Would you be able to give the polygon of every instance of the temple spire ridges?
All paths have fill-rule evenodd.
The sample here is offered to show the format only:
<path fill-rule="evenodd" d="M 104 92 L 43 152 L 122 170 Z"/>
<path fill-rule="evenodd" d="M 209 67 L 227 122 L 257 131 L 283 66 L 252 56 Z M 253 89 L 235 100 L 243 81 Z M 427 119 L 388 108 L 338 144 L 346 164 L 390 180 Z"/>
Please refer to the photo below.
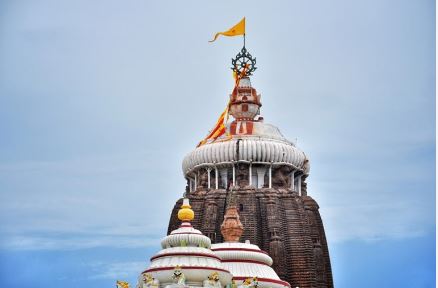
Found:
<path fill-rule="evenodd" d="M 239 242 L 240 238 L 243 233 L 243 226 L 240 220 L 238 212 L 236 205 L 233 203 L 227 207 L 224 217 L 224 220 L 221 226 L 221 232 L 226 243 L 227 242 Z"/>

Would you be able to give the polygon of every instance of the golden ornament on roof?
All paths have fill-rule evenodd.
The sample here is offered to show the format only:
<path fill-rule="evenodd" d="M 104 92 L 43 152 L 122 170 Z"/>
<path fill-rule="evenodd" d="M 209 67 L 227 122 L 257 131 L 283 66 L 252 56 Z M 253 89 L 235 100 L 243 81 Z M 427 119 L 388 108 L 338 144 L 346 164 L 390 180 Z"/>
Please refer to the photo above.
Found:
<path fill-rule="evenodd" d="M 189 203 L 189 199 L 185 198 L 183 199 L 183 203 L 180 210 L 178 212 L 178 219 L 184 222 L 190 221 L 194 219 L 194 212 L 191 208 L 190 204 Z"/>

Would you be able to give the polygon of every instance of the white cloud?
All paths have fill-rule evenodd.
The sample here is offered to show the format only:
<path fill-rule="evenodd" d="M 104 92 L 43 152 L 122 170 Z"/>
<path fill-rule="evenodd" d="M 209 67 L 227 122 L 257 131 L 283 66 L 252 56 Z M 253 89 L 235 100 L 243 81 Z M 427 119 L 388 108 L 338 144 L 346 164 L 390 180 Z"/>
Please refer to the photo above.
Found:
<path fill-rule="evenodd" d="M 87 233 L 85 234 L 79 231 L 70 231 L 70 233 L 63 233 L 59 232 L 53 233 L 45 233 L 37 232 L 25 235 L 10 235 L 0 238 L 0 248 L 4 249 L 19 250 L 74 250 L 94 248 L 104 247 L 123 248 L 136 248 L 159 247 L 160 241 L 163 235 L 158 236 L 154 235 L 149 235 L 138 233 L 129 233 L 125 232 L 112 234 L 107 232 L 101 233 Z"/>
<path fill-rule="evenodd" d="M 330 206 L 321 209 L 323 220 L 325 225 L 325 229 L 329 243 L 337 243 L 351 240 L 374 241 L 389 239 L 400 239 L 420 237 L 426 234 L 432 226 L 431 222 L 429 226 L 423 224 L 429 220 L 424 219 L 425 215 L 421 213 L 421 207 L 413 205 L 412 203 L 394 201 L 387 203 L 376 203 Z M 412 215 L 420 215 L 416 217 L 412 217 Z"/>
<path fill-rule="evenodd" d="M 0 166 L 0 172 L 9 175 L 19 173 L 28 179 L 23 189 L 12 195 L 4 193 L 0 195 L 4 200 L 0 214 L 4 220 L 0 222 L 0 231 L 3 235 L 0 245 L 3 249 L 26 250 L 73 250 L 100 247 L 135 247 L 156 246 L 167 231 L 167 223 L 173 203 L 179 196 L 155 192 L 162 190 L 157 184 L 149 186 L 142 174 L 156 173 L 142 163 L 146 155 L 130 154 L 101 159 L 77 162 L 45 163 L 25 163 Z M 431 202 L 416 201 L 403 185 L 422 183 L 429 180 L 427 166 L 416 167 L 416 173 L 412 173 L 412 168 L 401 165 L 392 168 L 391 173 L 384 173 L 385 165 L 375 165 L 367 163 L 358 170 L 339 167 L 335 169 L 331 161 L 317 162 L 316 167 L 312 167 L 312 173 L 308 180 L 309 194 L 319 203 L 329 243 L 353 240 L 374 240 L 414 237 L 422 236 L 433 223 Z M 391 152 L 390 157 L 396 164 L 399 160 L 396 155 L 405 152 L 400 150 Z M 58 182 L 55 186 L 45 186 L 48 181 Z M 34 190 L 28 190 L 27 184 L 32 185 Z M 69 190 L 59 191 L 59 187 L 67 188 Z M 107 168 L 107 166 L 117 166 L 118 168 Z M 178 174 L 173 178 L 179 178 Z"/>
<path fill-rule="evenodd" d="M 1 235 L 0 246 L 4 249 L 49 250 L 82 249 L 96 247 L 143 247 L 147 245 L 159 245 L 159 239 L 166 235 L 168 218 L 174 199 L 171 194 L 155 193 L 160 182 L 147 179 L 141 175 L 161 173 L 146 164 L 149 153 L 139 152 L 98 158 L 84 159 L 80 161 L 36 162 L 13 163 L 0 165 L 0 180 L 8 184 L 4 190 L 0 191 L 0 217 L 0 231 Z M 9 192 L 7 186 L 14 187 L 14 192 Z"/>
<path fill-rule="evenodd" d="M 88 264 L 88 266 L 96 273 L 89 277 L 92 279 L 122 279 L 130 277 L 133 275 L 139 275 L 146 267 L 147 263 L 140 261 L 135 262 L 121 262 L 111 263 L 99 262 Z"/>
<path fill-rule="evenodd" d="M 398 239 L 420 237 L 432 231 L 435 225 L 435 202 L 423 200 L 433 197 L 432 185 L 427 181 L 432 181 L 430 171 L 420 171 L 416 173 L 401 165 L 399 169 L 394 168 L 390 173 L 381 172 L 387 167 L 376 167 L 373 172 L 367 172 L 366 169 L 374 169 L 367 167 L 360 171 L 345 170 L 340 173 L 335 173 L 331 180 L 329 173 L 313 177 L 309 181 L 309 193 L 318 203 L 329 243 L 340 242 L 352 240 L 375 241 L 389 239 Z M 318 181 L 321 177 L 326 181 Z"/>

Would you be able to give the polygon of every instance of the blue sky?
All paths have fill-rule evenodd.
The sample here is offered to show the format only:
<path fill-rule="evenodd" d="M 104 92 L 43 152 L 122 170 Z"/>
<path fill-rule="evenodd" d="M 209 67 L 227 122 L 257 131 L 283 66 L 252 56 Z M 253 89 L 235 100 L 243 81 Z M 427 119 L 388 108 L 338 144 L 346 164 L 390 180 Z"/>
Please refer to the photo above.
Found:
<path fill-rule="evenodd" d="M 435 1 L 414 1 L 233 1 L 44 1 L 0 1 L 0 280 L 7 287 L 112 287 L 116 279 L 125 279 L 134 284 L 136 277 L 159 247 L 159 239 L 165 235 L 172 205 L 183 193 L 185 185 L 181 170 L 181 160 L 209 130 L 222 110 L 232 87 L 230 60 L 242 46 L 241 38 L 223 38 L 212 44 L 208 43 L 214 33 L 227 28 L 247 16 L 247 48 L 257 57 L 258 69 L 251 81 L 262 96 L 262 114 L 267 122 L 277 125 L 288 139 L 295 139 L 311 160 L 311 174 L 308 180 L 309 194 L 318 201 L 328 239 L 336 287 L 435 287 Z"/>

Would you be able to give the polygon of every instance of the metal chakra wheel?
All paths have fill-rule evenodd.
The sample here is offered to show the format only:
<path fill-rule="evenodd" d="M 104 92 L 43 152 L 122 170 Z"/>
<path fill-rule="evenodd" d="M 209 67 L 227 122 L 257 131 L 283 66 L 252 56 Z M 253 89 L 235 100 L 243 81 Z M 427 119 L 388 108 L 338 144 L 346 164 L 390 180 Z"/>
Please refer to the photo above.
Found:
<path fill-rule="evenodd" d="M 247 68 L 245 74 L 247 76 L 251 76 L 253 72 L 258 68 L 256 67 L 255 66 L 256 62 L 256 58 L 251 57 L 253 56 L 246 50 L 245 45 L 241 50 L 235 57 L 232 61 L 232 65 L 231 69 L 239 76 L 241 75 L 246 66 L 247 66 Z"/>

